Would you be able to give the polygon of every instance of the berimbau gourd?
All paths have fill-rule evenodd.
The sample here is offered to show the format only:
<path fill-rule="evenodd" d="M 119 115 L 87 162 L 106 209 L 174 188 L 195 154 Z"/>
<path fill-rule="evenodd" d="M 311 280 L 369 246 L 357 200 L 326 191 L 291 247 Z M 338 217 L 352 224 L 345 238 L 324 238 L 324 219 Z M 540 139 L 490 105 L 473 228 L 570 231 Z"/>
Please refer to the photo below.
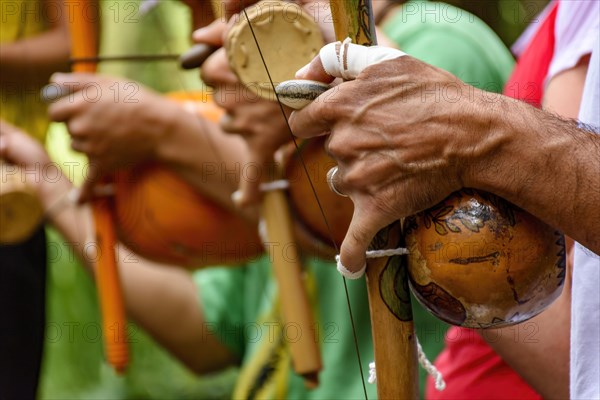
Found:
<path fill-rule="evenodd" d="M 220 205 L 209 197 L 190 185 L 172 170 L 158 163 L 146 163 L 116 172 L 113 181 L 115 193 L 112 199 L 115 228 L 121 241 L 138 254 L 156 261 L 196 269 L 204 266 L 223 265 L 235 265 L 257 257 L 262 253 L 262 245 L 254 224 L 241 218 L 238 214 Z M 180 92 L 170 94 L 169 98 L 174 101 L 184 103 L 204 118 L 216 123 L 223 113 L 213 102 L 211 97 L 206 93 L 192 93 Z"/>
<path fill-rule="evenodd" d="M 560 294 L 565 277 L 565 252 L 563 235 L 533 216 L 505 200 L 492 194 L 466 188 L 452 194 L 439 204 L 404 220 L 404 236 L 409 253 L 408 258 L 410 285 L 414 295 L 422 305 L 439 318 L 451 324 L 474 328 L 500 327 L 525 321 L 540 313 Z M 326 173 L 334 164 L 323 149 L 323 139 L 303 143 L 301 148 L 306 150 L 304 157 L 323 206 L 333 229 L 333 237 L 339 246 L 344 237 L 352 215 L 353 207 L 352 201 L 332 193 L 326 181 Z M 291 152 L 287 168 L 290 179 L 289 194 L 294 215 L 298 217 L 303 239 L 312 250 L 330 257 L 334 251 L 328 235 L 328 231 L 315 204 L 306 200 L 310 190 L 300 179 L 304 173 L 296 155 Z"/>

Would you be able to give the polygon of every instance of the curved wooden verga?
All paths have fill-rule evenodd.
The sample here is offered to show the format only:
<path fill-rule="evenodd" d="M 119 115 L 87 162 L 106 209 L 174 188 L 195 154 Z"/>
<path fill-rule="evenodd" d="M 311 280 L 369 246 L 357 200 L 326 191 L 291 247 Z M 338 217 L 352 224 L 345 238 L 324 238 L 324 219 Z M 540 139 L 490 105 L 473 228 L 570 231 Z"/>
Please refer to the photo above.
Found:
<path fill-rule="evenodd" d="M 96 233 L 97 249 L 95 276 L 102 317 L 102 328 L 105 350 L 105 355 L 108 361 L 118 373 L 123 373 L 129 361 L 129 350 L 127 342 L 127 323 L 122 290 L 116 262 L 115 247 L 116 241 L 114 224 L 110 210 L 111 206 L 109 198 L 100 198 L 93 200 L 92 205 Z M 81 0 L 66 7 L 65 12 L 69 14 L 68 22 L 71 41 L 71 57 L 75 59 L 95 58 L 99 48 L 98 31 L 98 18 L 93 18 L 90 14 L 90 10 L 97 10 L 98 4 L 96 0 Z M 85 72 L 94 73 L 96 69 L 96 62 L 79 62 L 72 65 L 73 72 Z"/>

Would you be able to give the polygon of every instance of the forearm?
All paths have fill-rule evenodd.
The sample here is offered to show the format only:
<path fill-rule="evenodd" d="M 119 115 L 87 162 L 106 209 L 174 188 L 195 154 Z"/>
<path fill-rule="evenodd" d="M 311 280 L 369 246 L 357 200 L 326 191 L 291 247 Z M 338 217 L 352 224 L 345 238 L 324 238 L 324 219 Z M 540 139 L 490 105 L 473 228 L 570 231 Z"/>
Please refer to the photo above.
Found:
<path fill-rule="evenodd" d="M 76 194 L 73 190 L 73 185 L 66 176 L 57 169 L 58 180 L 40 186 L 40 197 L 48 219 L 48 222 L 53 225 L 73 249 L 80 260 L 84 261 L 85 266 L 91 269 L 91 265 L 90 260 L 94 260 L 95 242 L 95 236 L 93 220 L 91 209 L 88 205 L 77 206 L 73 200 Z M 54 164 L 50 164 L 53 166 L 47 168 L 59 168 Z"/>
<path fill-rule="evenodd" d="M 235 209 L 230 195 L 237 189 L 240 177 L 243 172 L 246 149 L 243 139 L 236 135 L 225 135 L 216 124 L 187 112 L 170 113 L 168 132 L 157 147 L 157 158 L 173 168 L 176 172 L 200 191 L 231 210 Z"/>
<path fill-rule="evenodd" d="M 573 242 L 567 237 L 567 274 L 562 294 L 549 308 L 540 315 L 523 324 L 499 330 L 489 335 L 482 331 L 483 336 L 502 357 L 510 365 L 539 393 L 545 398 L 569 398 L 569 359 L 571 300 L 571 279 L 572 259 L 569 255 Z M 561 73 L 550 80 L 545 90 L 543 102 L 543 107 L 566 118 L 577 118 L 588 68 L 589 57 L 584 57 L 577 66 Z"/>
<path fill-rule="evenodd" d="M 127 312 L 140 326 L 152 335 L 155 340 L 175 356 L 191 370 L 199 374 L 216 371 L 237 363 L 233 355 L 208 329 L 205 323 L 197 288 L 188 272 L 180 268 L 157 264 L 142 258 L 120 245 L 118 253 L 120 260 L 120 271 Z"/>
<path fill-rule="evenodd" d="M 0 45 L 0 57 L 1 61 L 0 82 L 3 86 L 16 85 L 40 86 L 48 82 L 50 76 L 55 72 L 68 70 L 69 47 L 68 46 L 69 40 L 65 29 L 59 26 L 36 36 L 14 42 Z"/>
<path fill-rule="evenodd" d="M 127 314 L 189 368 L 198 373 L 203 373 L 216 370 L 232 364 L 236 361 L 226 347 L 221 344 L 215 336 L 206 329 L 196 288 L 188 272 L 176 267 L 159 265 L 142 258 L 120 245 L 116 251 Z M 59 181 L 47 186 L 41 194 L 47 208 L 51 222 L 73 248 L 93 276 L 96 245 L 92 213 L 89 205 L 77 206 L 66 199 L 72 187 L 71 183 L 63 176 Z"/>
<path fill-rule="evenodd" d="M 492 103 L 477 106 L 476 114 L 485 112 L 488 121 L 481 126 L 495 127 L 485 132 L 486 138 L 473 148 L 471 154 L 478 154 L 468 166 L 468 176 L 463 179 L 463 185 L 492 192 L 510 201 L 572 237 L 596 253 L 600 253 L 600 228 L 597 223 L 600 219 L 600 161 L 600 135 L 579 129 L 575 122 L 563 120 L 520 102 L 497 96 Z M 478 118 L 483 122 L 486 118 Z"/>

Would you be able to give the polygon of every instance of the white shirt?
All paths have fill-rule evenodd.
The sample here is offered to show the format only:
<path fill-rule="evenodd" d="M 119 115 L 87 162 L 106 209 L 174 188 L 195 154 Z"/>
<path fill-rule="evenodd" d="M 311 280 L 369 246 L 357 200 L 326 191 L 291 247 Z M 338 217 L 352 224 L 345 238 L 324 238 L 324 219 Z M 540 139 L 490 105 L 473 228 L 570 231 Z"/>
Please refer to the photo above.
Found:
<path fill-rule="evenodd" d="M 555 42 L 553 59 L 550 65 L 546 81 L 547 82 L 555 76 L 562 72 L 575 67 L 581 58 L 585 55 L 590 54 L 597 39 L 600 20 L 600 3 L 596 0 L 564 0 L 559 2 L 555 25 Z"/>
<path fill-rule="evenodd" d="M 571 399 L 575 400 L 586 399 L 600 399 L 600 257 L 584 247 L 577 243 L 575 249 L 572 294 L 570 391 Z M 596 34 L 596 41 L 587 75 L 579 118 L 582 122 L 600 128 L 600 42 Z M 598 165 L 590 165 L 589 168 L 598 168 Z"/>

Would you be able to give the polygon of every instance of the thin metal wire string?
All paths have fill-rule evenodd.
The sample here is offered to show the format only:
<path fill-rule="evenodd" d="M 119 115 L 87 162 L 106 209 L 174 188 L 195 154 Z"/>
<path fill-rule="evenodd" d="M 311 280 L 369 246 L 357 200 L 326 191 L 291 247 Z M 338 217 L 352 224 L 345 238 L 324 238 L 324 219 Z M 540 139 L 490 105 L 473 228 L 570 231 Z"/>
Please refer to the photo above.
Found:
<path fill-rule="evenodd" d="M 333 233 L 313 183 L 295 137 L 292 130 L 282 104 L 276 91 L 275 86 L 265 60 L 250 20 L 245 9 L 242 11 L 248 23 L 249 27 L 269 80 L 271 86 L 287 126 L 289 133 L 294 145 L 311 188 L 314 197 L 317 202 L 319 210 L 327 228 L 328 234 L 335 249 L 336 253 L 339 253 L 339 249 L 333 237 Z M 354 343 L 365 399 L 368 400 L 368 398 L 360 353 L 354 318 L 351 305 L 347 283 L 345 277 L 341 276 L 344 286 L 345 294 L 353 336 Z"/>

